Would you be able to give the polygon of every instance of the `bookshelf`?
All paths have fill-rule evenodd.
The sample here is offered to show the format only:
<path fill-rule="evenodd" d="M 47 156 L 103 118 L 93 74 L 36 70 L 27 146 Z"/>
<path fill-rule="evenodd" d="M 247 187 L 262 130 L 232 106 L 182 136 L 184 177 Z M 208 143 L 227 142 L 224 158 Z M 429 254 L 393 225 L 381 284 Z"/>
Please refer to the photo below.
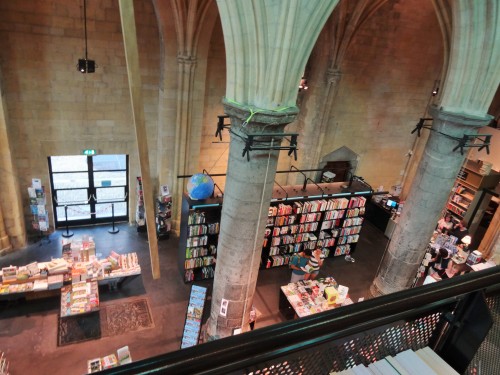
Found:
<path fill-rule="evenodd" d="M 333 189 L 330 193 L 317 196 L 288 196 L 285 201 L 273 199 L 270 206 L 264 238 L 261 265 L 261 269 L 288 265 L 290 258 L 296 253 L 305 249 L 313 250 L 320 247 L 325 258 L 346 255 L 353 251 L 359 239 L 359 235 L 364 221 L 365 208 L 369 191 L 364 195 L 352 195 L 358 192 L 344 192 L 333 184 L 320 184 L 329 186 Z"/>
<path fill-rule="evenodd" d="M 481 163 L 470 160 L 466 160 L 458 175 L 446 206 L 447 211 L 454 217 L 456 221 L 463 220 L 470 222 L 472 218 L 474 209 L 478 203 L 479 193 L 482 189 L 494 188 L 500 180 L 500 174 L 492 169 L 488 175 L 483 175 L 480 173 L 481 169 Z"/>
<path fill-rule="evenodd" d="M 155 214 L 156 226 L 157 239 L 168 238 L 171 230 L 171 213 L 172 199 L 171 195 L 163 195 L 157 197 L 155 206 L 156 216 Z"/>
<path fill-rule="evenodd" d="M 358 241 L 364 219 L 365 205 L 372 192 L 366 185 L 355 180 L 349 188 L 344 188 L 342 183 L 323 183 L 316 185 L 307 185 L 305 192 L 300 185 L 274 187 L 265 232 L 263 236 L 263 248 L 260 268 L 264 269 L 287 265 L 292 255 L 301 249 L 321 247 L 326 257 L 345 255 L 354 249 Z M 179 244 L 179 267 L 185 283 L 213 277 L 216 260 L 219 225 L 223 201 L 221 197 L 198 201 L 192 200 L 185 194 L 183 198 Z"/>
<path fill-rule="evenodd" d="M 213 278 L 216 260 L 217 246 L 222 205 L 222 198 L 210 198 L 200 201 L 190 199 L 188 195 L 184 194 L 182 203 L 181 226 L 181 230 L 179 238 L 179 268 L 183 276 L 185 283 L 190 282 Z"/>

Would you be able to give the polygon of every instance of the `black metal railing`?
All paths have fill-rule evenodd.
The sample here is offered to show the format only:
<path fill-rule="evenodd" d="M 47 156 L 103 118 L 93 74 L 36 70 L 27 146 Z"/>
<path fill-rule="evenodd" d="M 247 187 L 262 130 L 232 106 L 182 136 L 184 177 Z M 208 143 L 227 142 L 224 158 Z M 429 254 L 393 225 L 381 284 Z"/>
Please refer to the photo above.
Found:
<path fill-rule="evenodd" d="M 407 349 L 417 349 L 429 345 L 460 373 L 464 373 L 494 322 L 488 309 L 493 304 L 485 302 L 485 297 L 490 299 L 500 295 L 500 267 L 494 267 L 478 272 L 472 272 L 462 276 L 368 300 L 310 316 L 274 325 L 239 335 L 201 344 L 197 346 L 161 355 L 103 371 L 103 374 L 318 374 L 327 374 L 331 371 L 339 371 L 361 363 L 367 364 Z"/>

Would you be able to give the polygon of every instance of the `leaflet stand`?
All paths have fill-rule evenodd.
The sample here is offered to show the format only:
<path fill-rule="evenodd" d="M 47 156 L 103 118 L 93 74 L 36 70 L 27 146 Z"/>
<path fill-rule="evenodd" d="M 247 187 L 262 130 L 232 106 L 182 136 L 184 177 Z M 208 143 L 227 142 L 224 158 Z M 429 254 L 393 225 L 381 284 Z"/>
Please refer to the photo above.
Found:
<path fill-rule="evenodd" d="M 203 313 L 207 292 L 207 288 L 196 285 L 192 285 L 184 327 L 181 345 L 181 349 L 197 345 L 199 340 L 201 328 Z"/>
<path fill-rule="evenodd" d="M 68 219 L 67 212 L 67 205 L 65 205 L 64 208 L 65 212 L 66 228 L 66 233 L 64 233 L 63 232 L 62 237 L 67 238 L 71 237 L 75 234 L 74 233 L 69 231 Z"/>

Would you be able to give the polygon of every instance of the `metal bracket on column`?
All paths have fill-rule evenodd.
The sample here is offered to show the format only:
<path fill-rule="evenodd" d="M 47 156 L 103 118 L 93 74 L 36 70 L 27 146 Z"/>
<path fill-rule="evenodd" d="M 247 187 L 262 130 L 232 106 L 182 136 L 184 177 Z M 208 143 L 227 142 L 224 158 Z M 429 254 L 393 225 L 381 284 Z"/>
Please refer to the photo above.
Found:
<path fill-rule="evenodd" d="M 215 137 L 219 136 L 219 137 L 222 142 L 222 131 L 225 129 L 230 129 L 231 125 L 232 124 L 226 124 L 224 120 L 230 117 L 227 115 L 220 115 L 216 117 L 218 117 L 217 130 L 216 129 Z"/>
<path fill-rule="evenodd" d="M 412 134 L 416 132 L 417 132 L 417 136 L 420 137 L 421 133 L 421 129 L 423 128 L 431 130 L 431 125 L 424 125 L 424 122 L 434 120 L 431 118 L 420 118 L 420 119 L 415 128 L 411 133 Z"/>
<path fill-rule="evenodd" d="M 485 148 L 488 155 L 489 153 L 489 146 L 491 143 L 491 139 L 492 135 L 479 134 L 479 135 L 468 134 L 464 134 L 461 138 L 449 135 L 438 131 L 433 129 L 431 125 L 425 125 L 424 123 L 425 121 L 434 120 L 431 118 L 420 118 L 420 119 L 416 126 L 412 131 L 411 134 L 417 132 L 417 136 L 420 137 L 422 129 L 427 129 L 431 131 L 434 131 L 444 136 L 454 140 L 458 142 L 458 145 L 451 150 L 454 152 L 460 148 L 461 155 L 465 154 L 464 153 L 464 148 L 468 148 L 477 147 L 479 152 L 480 151 Z"/>
<path fill-rule="evenodd" d="M 259 150 L 288 150 L 288 157 L 293 153 L 294 155 L 294 159 L 297 160 L 297 141 L 298 133 L 262 133 L 260 134 L 248 134 L 246 139 L 242 138 L 245 142 L 245 147 L 243 151 L 242 156 L 247 155 L 247 160 L 250 161 L 250 151 Z M 275 137 L 287 140 L 289 141 L 289 146 L 272 146 L 268 145 L 256 146 L 256 144 L 269 143 L 269 140 L 263 141 L 255 138 L 262 138 L 262 137 L 274 139 Z M 290 139 L 285 137 L 290 136 Z"/>
<path fill-rule="evenodd" d="M 458 140 L 458 145 L 452 150 L 455 151 L 459 148 L 462 156 L 464 153 L 464 148 L 468 148 L 477 147 L 479 152 L 480 151 L 485 148 L 488 155 L 489 153 L 489 146 L 491 143 L 491 139 L 492 135 L 470 135 L 464 134 L 462 138 Z M 475 143 L 478 139 L 479 143 Z"/>

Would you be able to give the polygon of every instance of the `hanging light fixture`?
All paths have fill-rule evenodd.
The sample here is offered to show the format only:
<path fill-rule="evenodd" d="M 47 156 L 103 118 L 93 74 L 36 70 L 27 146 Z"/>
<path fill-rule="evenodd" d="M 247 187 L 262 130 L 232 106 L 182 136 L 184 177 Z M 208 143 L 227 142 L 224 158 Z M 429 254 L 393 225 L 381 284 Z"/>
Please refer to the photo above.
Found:
<path fill-rule="evenodd" d="M 82 73 L 94 73 L 95 71 L 96 65 L 94 60 L 89 60 L 88 58 L 87 47 L 87 27 L 86 6 L 86 0 L 82 0 L 84 1 L 84 27 L 85 49 L 85 58 L 80 59 L 78 60 L 77 69 Z"/>

